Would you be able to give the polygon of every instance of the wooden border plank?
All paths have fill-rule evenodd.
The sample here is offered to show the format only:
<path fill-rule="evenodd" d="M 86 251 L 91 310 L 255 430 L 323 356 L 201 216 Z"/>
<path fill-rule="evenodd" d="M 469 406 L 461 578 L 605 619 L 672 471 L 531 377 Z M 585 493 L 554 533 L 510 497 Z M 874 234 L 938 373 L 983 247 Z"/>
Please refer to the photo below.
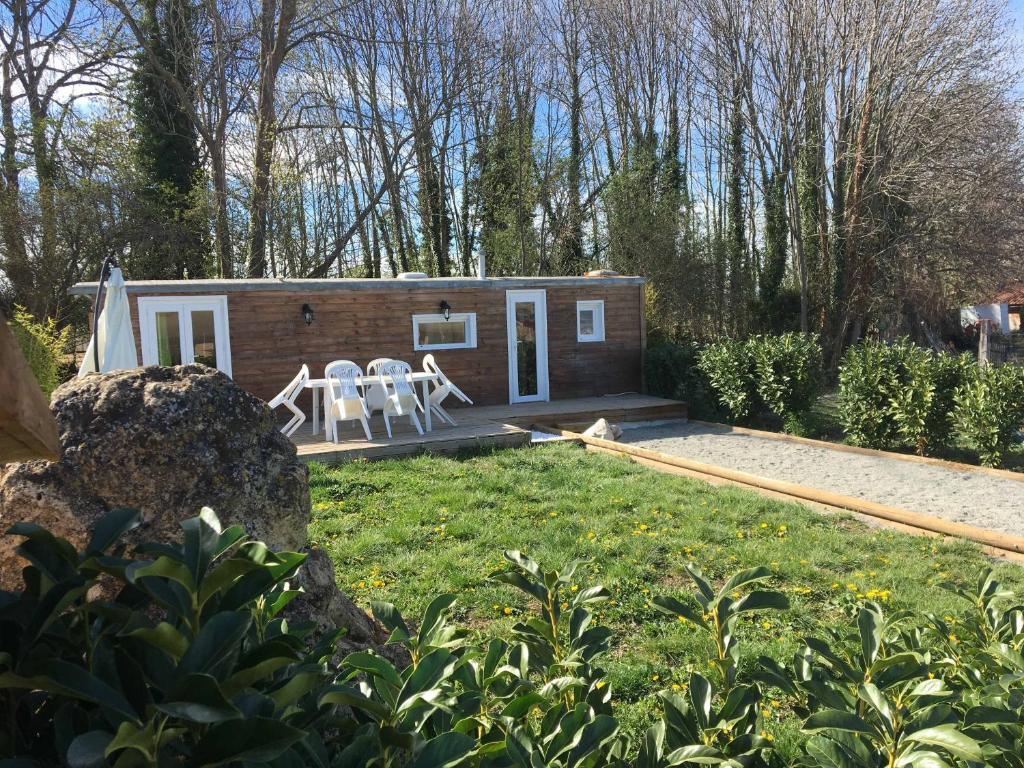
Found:
<path fill-rule="evenodd" d="M 5 318 L 0 313 L 0 396 L 0 463 L 41 458 L 56 460 L 59 452 L 59 443 L 57 426 L 46 399 L 35 378 Z"/>

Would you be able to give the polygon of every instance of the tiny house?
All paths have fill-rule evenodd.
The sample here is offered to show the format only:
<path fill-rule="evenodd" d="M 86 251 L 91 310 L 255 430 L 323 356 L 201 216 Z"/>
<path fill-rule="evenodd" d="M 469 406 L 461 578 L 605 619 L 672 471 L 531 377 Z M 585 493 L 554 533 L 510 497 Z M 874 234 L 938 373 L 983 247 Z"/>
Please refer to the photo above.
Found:
<path fill-rule="evenodd" d="M 140 360 L 145 365 L 174 365 L 198 361 L 218 368 L 260 398 L 271 399 L 305 362 L 315 378 L 331 360 L 349 359 L 364 367 L 377 357 L 402 358 L 418 369 L 425 354 L 432 353 L 445 373 L 480 406 L 634 392 L 641 390 L 644 347 L 644 278 L 619 276 L 510 278 L 278 279 L 127 281 L 127 289 Z M 77 283 L 71 294 L 94 296 L 96 283 Z"/>

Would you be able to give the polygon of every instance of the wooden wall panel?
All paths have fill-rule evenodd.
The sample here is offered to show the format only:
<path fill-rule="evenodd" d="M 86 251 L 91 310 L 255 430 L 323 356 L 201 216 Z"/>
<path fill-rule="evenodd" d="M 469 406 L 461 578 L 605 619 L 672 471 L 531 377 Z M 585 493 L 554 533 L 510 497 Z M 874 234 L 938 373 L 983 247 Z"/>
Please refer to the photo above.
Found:
<path fill-rule="evenodd" d="M 364 367 L 374 357 L 388 356 L 408 361 L 415 368 L 421 368 L 424 352 L 413 352 L 411 315 L 437 313 L 439 303 L 445 299 L 455 312 L 476 312 L 477 348 L 435 351 L 439 366 L 479 405 L 508 403 L 508 381 L 505 288 L 351 290 L 322 291 L 226 291 L 233 374 L 237 383 L 266 400 L 272 398 L 305 362 L 314 377 L 322 376 L 324 366 L 334 359 L 350 359 Z M 641 389 L 642 286 L 603 284 L 596 278 L 593 286 L 537 286 L 547 291 L 550 391 L 551 400 L 634 391 Z M 579 344 L 576 340 L 576 300 L 604 299 L 606 341 Z M 130 293 L 137 346 L 140 342 L 137 303 L 139 295 L 175 295 Z M 309 303 L 314 311 L 314 323 L 306 327 L 301 315 L 302 304 Z"/>

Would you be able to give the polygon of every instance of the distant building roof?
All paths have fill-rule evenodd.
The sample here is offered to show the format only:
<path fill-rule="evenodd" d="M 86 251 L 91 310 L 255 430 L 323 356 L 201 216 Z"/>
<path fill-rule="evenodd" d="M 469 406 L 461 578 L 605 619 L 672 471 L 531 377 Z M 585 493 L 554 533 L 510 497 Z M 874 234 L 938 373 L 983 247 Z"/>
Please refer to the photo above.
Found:
<path fill-rule="evenodd" d="M 1000 304 L 1005 303 L 1013 305 L 1024 304 L 1024 281 L 1012 282 L 1006 286 L 993 297 L 991 303 Z"/>

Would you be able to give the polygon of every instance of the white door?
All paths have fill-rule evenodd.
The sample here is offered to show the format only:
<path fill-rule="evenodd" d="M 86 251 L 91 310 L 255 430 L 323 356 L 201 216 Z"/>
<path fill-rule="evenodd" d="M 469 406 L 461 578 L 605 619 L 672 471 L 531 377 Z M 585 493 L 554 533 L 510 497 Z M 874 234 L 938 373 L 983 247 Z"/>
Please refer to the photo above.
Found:
<path fill-rule="evenodd" d="M 510 403 L 549 400 L 548 360 L 546 316 L 546 292 L 542 290 L 511 290 L 506 292 Z"/>
<path fill-rule="evenodd" d="M 143 365 L 173 366 L 199 362 L 232 375 L 226 296 L 205 296 L 201 297 L 138 297 L 138 307 Z"/>

